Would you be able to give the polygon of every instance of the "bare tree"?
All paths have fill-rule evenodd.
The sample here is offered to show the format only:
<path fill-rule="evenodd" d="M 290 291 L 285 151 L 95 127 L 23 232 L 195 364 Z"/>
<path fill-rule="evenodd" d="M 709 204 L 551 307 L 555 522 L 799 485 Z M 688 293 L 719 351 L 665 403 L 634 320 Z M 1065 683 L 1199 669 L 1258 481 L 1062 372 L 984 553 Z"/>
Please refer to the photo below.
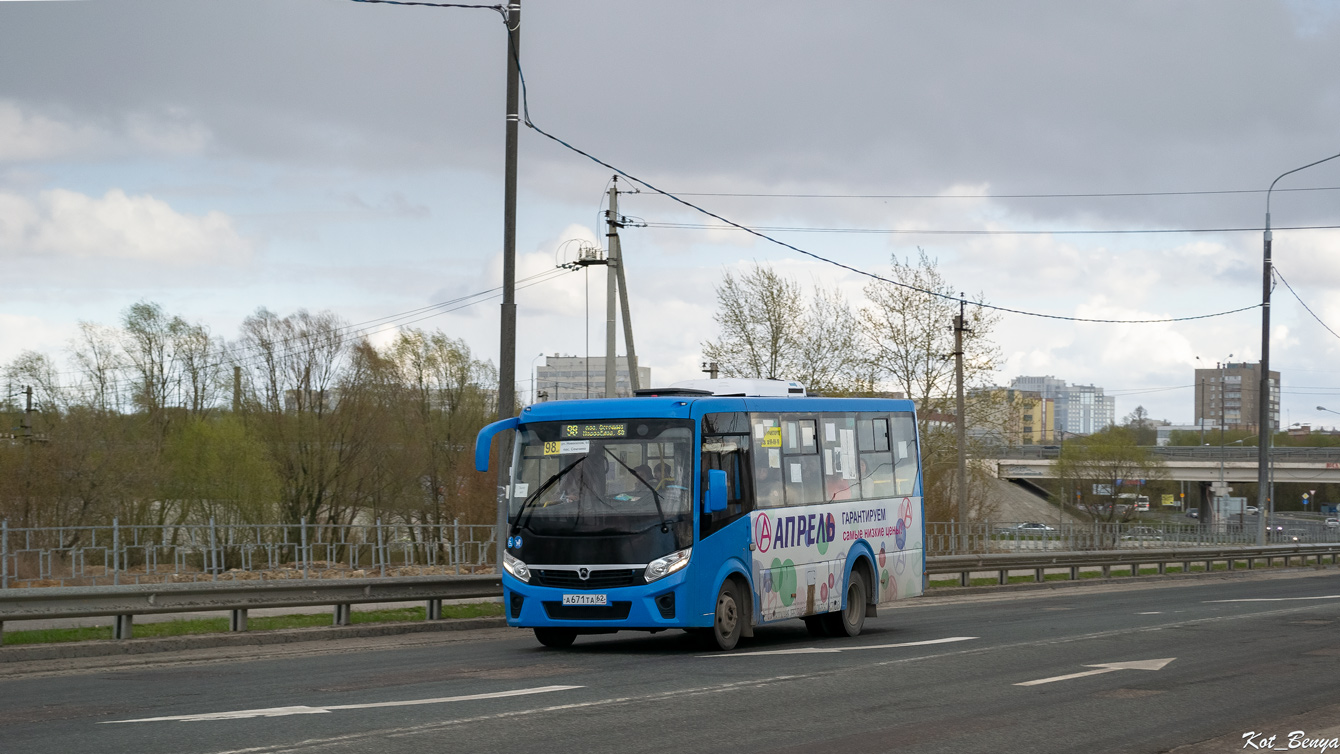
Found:
<path fill-rule="evenodd" d="M 925 411 L 954 411 L 955 340 L 952 322 L 959 313 L 960 296 L 940 273 L 936 261 L 920 250 L 917 262 L 892 257 L 890 279 L 896 282 L 873 281 L 864 289 L 869 304 L 862 308 L 860 317 L 871 364 L 879 378 L 890 382 Z M 966 330 L 963 341 L 965 389 L 989 386 L 1000 356 L 999 348 L 991 340 L 992 332 L 999 321 L 999 315 L 983 307 L 984 301 L 980 295 L 966 307 Z"/>
<path fill-rule="evenodd" d="M 727 273 L 717 290 L 719 338 L 702 344 L 705 358 L 718 363 L 724 376 L 796 380 L 819 392 L 850 392 L 869 388 L 861 367 L 859 322 L 840 291 L 815 285 L 808 302 L 801 285 L 764 265 L 755 264 L 752 270 L 740 277 Z"/>

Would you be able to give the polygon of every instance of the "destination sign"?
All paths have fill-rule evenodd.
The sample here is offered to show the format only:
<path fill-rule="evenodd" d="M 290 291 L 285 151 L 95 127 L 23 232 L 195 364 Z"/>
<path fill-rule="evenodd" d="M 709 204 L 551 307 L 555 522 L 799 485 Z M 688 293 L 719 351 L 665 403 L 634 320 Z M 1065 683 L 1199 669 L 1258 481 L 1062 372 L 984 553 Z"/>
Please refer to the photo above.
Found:
<path fill-rule="evenodd" d="M 627 423 L 588 423 L 586 424 L 570 424 L 562 425 L 560 431 L 560 437 L 564 439 L 606 439 L 623 438 L 627 436 Z"/>

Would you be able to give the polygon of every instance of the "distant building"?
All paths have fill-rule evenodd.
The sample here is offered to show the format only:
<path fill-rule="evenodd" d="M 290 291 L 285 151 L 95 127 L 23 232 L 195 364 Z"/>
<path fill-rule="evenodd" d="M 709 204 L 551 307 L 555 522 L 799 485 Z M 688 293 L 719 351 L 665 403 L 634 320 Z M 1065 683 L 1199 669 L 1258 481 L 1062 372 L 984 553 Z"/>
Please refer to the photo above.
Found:
<path fill-rule="evenodd" d="M 537 367 L 533 394 L 537 402 L 605 397 L 605 357 L 594 357 L 588 358 L 555 355 L 545 357 L 545 363 Z M 616 397 L 627 397 L 632 395 L 626 356 L 617 356 L 616 361 Z M 638 366 L 639 388 L 651 387 L 651 371 L 649 367 Z"/>
<path fill-rule="evenodd" d="M 1115 424 L 1115 398 L 1104 395 L 1103 388 L 1092 385 L 1069 385 L 1063 380 L 1050 376 L 1020 376 L 1011 380 L 1010 387 L 1019 390 L 1034 392 L 1053 402 L 1052 430 L 1056 433 L 1088 435 Z"/>
<path fill-rule="evenodd" d="M 1055 440 L 1054 419 L 1054 401 L 1036 391 L 997 387 L 973 391 L 973 396 L 983 396 L 1000 402 L 1001 412 L 991 412 L 994 420 L 988 425 L 973 425 L 966 429 L 971 435 L 1005 446 L 1050 444 Z"/>
<path fill-rule="evenodd" d="M 1217 364 L 1215 368 L 1195 369 L 1195 402 L 1194 411 L 1197 425 L 1215 429 L 1259 431 L 1259 402 L 1261 370 L 1259 363 L 1230 363 Z M 1279 425 L 1280 373 L 1272 370 L 1269 376 L 1270 395 L 1269 418 L 1271 431 L 1278 431 Z"/>

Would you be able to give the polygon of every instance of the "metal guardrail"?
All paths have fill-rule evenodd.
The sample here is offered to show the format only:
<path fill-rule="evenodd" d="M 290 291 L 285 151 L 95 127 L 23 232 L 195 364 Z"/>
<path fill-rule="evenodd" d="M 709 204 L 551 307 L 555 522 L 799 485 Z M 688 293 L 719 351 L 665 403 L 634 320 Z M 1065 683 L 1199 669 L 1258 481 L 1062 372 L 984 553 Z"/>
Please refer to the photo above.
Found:
<path fill-rule="evenodd" d="M 1340 560 L 1340 544 L 1297 544 L 1257 547 L 1237 547 L 1178 549 L 1145 549 L 1052 553 L 1045 552 L 939 556 L 927 558 L 927 575 L 956 574 L 961 586 L 968 586 L 973 572 L 996 572 L 999 585 L 1007 583 L 1010 571 L 1033 570 L 1034 582 L 1042 582 L 1047 569 L 1068 569 L 1069 580 L 1077 580 L 1081 568 L 1101 567 L 1103 577 L 1110 577 L 1113 567 L 1129 567 L 1134 577 L 1142 565 L 1157 565 L 1159 574 L 1165 574 L 1169 563 L 1180 563 L 1185 573 L 1192 563 L 1204 563 L 1207 573 L 1217 561 L 1227 563 L 1227 570 L 1234 570 L 1237 564 L 1245 561 L 1247 569 L 1252 569 L 1257 561 L 1263 560 L 1271 567 L 1276 559 L 1282 559 L 1287 567 L 1297 560 L 1304 566 L 1313 560 L 1319 565 L 1326 556 L 1335 564 Z"/>
<path fill-rule="evenodd" d="M 352 604 L 425 601 L 429 620 L 439 617 L 443 599 L 486 599 L 502 597 L 501 577 L 495 574 L 474 576 L 280 581 L 255 583 L 206 582 L 202 583 L 17 589 L 0 592 L 0 631 L 5 621 L 112 616 L 114 639 L 131 639 L 134 615 L 212 611 L 229 611 L 231 631 L 246 631 L 249 609 L 335 605 L 333 625 L 348 625 Z M 1128 567 L 1135 576 L 1142 565 L 1156 564 L 1161 575 L 1170 563 L 1181 563 L 1185 572 L 1192 563 L 1205 563 L 1208 572 L 1216 562 L 1225 562 L 1230 571 L 1243 561 L 1249 570 L 1261 559 L 1271 566 L 1279 558 L 1288 566 L 1299 560 L 1303 565 L 1329 557 L 1333 565 L 1340 559 L 1340 544 L 1252 547 L 977 554 L 927 557 L 927 575 L 957 574 L 961 585 L 968 586 L 972 573 L 995 571 L 1000 584 L 1006 584 L 1011 571 L 1032 570 L 1035 581 L 1043 582 L 1046 569 L 1068 569 L 1069 580 L 1079 579 L 1080 569 L 1101 567 L 1103 577 L 1110 577 L 1113 568 Z"/>
<path fill-rule="evenodd" d="M 246 631 L 248 610 L 280 607 L 335 606 L 333 625 L 349 625 L 351 604 L 425 601 L 429 620 L 439 618 L 443 600 L 496 598 L 502 595 L 501 576 L 494 574 L 465 576 L 322 580 L 296 580 L 253 583 L 213 582 L 92 587 L 57 587 L 8 590 L 0 594 L 0 630 L 5 621 L 114 616 L 114 639 L 131 638 L 134 615 L 216 611 L 229 611 L 231 631 Z"/>

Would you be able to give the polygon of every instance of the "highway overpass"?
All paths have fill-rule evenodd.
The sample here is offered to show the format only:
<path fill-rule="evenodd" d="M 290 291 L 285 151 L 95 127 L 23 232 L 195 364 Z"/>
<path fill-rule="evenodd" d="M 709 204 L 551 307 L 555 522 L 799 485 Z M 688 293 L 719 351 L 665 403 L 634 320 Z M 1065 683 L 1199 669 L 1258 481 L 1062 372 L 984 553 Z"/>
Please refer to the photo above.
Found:
<path fill-rule="evenodd" d="M 1258 450 L 1253 447 L 1232 447 L 1204 446 L 1200 447 L 1167 447 L 1149 448 L 1152 454 L 1165 464 L 1164 478 L 1172 481 L 1211 482 L 1222 478 L 1226 481 L 1255 483 L 1258 479 Z M 1340 482 L 1340 448 L 1276 448 L 1271 451 L 1274 480 L 1278 483 L 1317 483 Z M 1060 449 L 1054 446 L 1027 446 L 1011 449 L 1002 449 L 988 459 L 989 466 L 1003 479 L 1018 480 L 1056 478 L 1055 465 Z"/>

